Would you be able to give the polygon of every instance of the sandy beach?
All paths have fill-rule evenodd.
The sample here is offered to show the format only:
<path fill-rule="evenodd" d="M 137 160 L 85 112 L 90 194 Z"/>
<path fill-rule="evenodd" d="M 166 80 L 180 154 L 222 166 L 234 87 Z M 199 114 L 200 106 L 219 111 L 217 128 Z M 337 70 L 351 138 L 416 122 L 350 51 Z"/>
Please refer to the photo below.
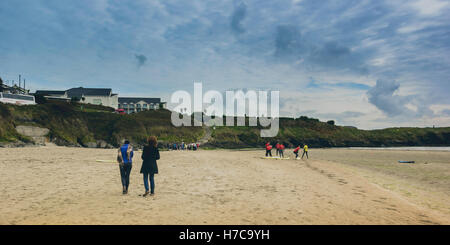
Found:
<path fill-rule="evenodd" d="M 0 164 L 0 224 L 209 224 L 411 224 L 450 224 L 450 152 L 432 151 L 404 151 L 357 149 L 310 149 L 310 160 L 282 160 L 262 159 L 264 151 L 209 150 L 161 152 L 161 159 L 158 163 L 160 174 L 156 175 L 156 195 L 145 198 L 139 195 L 144 192 L 142 176 L 139 172 L 141 164 L 140 153 L 136 153 L 131 174 L 129 195 L 122 195 L 118 163 L 99 162 L 95 160 L 115 160 L 116 150 L 58 147 L 37 147 L 33 148 L 0 148 L 1 159 Z M 399 164 L 397 160 L 416 160 L 415 164 Z M 292 157 L 290 149 L 287 154 Z"/>

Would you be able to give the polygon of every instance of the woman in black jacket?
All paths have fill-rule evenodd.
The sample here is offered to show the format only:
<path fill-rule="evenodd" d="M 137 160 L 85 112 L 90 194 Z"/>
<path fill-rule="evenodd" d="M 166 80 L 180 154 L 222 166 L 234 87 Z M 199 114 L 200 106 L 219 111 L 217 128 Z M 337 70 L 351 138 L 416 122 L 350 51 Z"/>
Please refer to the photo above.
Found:
<path fill-rule="evenodd" d="M 143 152 L 141 157 L 143 161 L 142 166 L 140 171 L 143 175 L 144 184 L 146 192 L 143 195 L 145 198 L 149 193 L 148 179 L 150 179 L 150 184 L 151 190 L 150 195 L 154 195 L 154 190 L 155 186 L 154 179 L 154 174 L 158 174 L 158 169 L 156 161 L 160 159 L 160 155 L 157 146 L 157 138 L 154 136 L 150 136 L 148 139 L 148 145 L 144 146 Z"/>

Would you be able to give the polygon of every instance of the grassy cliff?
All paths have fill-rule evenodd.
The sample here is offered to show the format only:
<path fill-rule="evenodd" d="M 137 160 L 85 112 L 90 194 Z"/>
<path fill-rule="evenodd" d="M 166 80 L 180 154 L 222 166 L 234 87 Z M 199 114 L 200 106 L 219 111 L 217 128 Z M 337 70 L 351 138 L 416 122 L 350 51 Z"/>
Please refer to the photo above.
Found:
<path fill-rule="evenodd" d="M 23 106 L 8 105 L 0 103 L 0 142 L 11 142 L 25 140 L 15 130 L 15 126 L 19 125 L 23 125 L 43 127 L 50 129 L 48 137 L 49 139 L 59 145 L 78 146 L 87 146 L 95 144 L 100 140 L 112 146 L 116 146 L 125 139 L 129 139 L 136 144 L 143 144 L 148 136 L 156 134 L 161 142 L 181 141 L 192 142 L 201 137 L 204 132 L 202 128 L 177 128 L 173 126 L 170 121 L 171 112 L 167 110 L 148 111 L 130 115 L 120 115 L 112 112 L 112 110 L 106 107 L 87 105 L 81 105 L 77 103 L 55 102 L 51 102 L 43 104 Z"/>
<path fill-rule="evenodd" d="M 390 146 L 450 146 L 450 127 L 442 128 L 390 128 L 379 130 L 362 130 L 352 127 L 337 126 L 314 119 L 305 117 L 301 117 L 296 119 L 288 118 L 280 118 L 280 128 L 277 137 L 268 139 L 259 137 L 261 128 L 257 127 L 217 127 L 213 130 L 211 144 L 218 147 L 259 147 L 268 141 L 273 142 L 281 142 L 292 147 L 299 144 L 307 144 L 312 147 L 325 147 Z"/>
<path fill-rule="evenodd" d="M 137 144 L 143 144 L 149 135 L 155 135 L 163 142 L 194 142 L 204 136 L 205 130 L 200 127 L 174 127 L 170 122 L 171 112 L 167 110 L 146 111 L 130 115 L 121 115 L 113 113 L 112 109 L 106 107 L 90 105 L 81 105 L 77 103 L 53 102 L 49 102 L 41 104 L 28 106 L 9 105 L 0 103 L 0 143 L 17 142 L 31 142 L 28 138 L 17 133 L 15 129 L 16 125 L 24 125 L 44 127 L 50 129 L 48 137 L 51 141 L 59 145 L 82 146 L 89 146 L 94 147 L 103 141 L 102 145 L 116 146 L 126 138 Z M 305 117 L 295 119 L 289 118 L 281 118 L 279 133 L 277 137 L 269 139 L 260 137 L 260 127 L 217 127 L 213 129 L 208 144 L 210 146 L 227 148 L 260 147 L 268 140 L 274 142 L 278 141 L 291 146 L 302 144 L 307 144 L 313 147 L 381 146 L 450 146 L 450 128 L 391 128 L 379 130 L 361 130 L 351 127 L 344 127 Z"/>

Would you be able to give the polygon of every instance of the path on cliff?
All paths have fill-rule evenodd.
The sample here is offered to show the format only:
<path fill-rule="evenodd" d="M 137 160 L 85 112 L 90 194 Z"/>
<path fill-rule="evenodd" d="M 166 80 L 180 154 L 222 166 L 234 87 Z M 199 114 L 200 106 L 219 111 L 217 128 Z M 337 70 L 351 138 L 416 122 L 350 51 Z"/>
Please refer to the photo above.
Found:
<path fill-rule="evenodd" d="M 212 132 L 210 127 L 206 126 L 203 127 L 205 132 L 203 136 L 199 141 L 199 143 L 203 145 L 204 144 L 206 144 L 211 138 Z"/>

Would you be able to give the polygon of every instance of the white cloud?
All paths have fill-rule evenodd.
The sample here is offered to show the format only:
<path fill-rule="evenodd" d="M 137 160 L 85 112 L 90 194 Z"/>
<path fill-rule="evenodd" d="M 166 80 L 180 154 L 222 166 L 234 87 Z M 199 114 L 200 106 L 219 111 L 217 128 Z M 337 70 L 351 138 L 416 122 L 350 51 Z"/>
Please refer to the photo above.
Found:
<path fill-rule="evenodd" d="M 428 21 L 424 21 L 422 22 L 417 22 L 413 24 L 410 24 L 400 27 L 397 31 L 402 34 L 406 34 L 409 33 L 414 32 L 428 28 L 442 25 L 442 23 L 438 22 Z"/>
<path fill-rule="evenodd" d="M 449 1 L 433 0 L 420 0 L 413 2 L 410 6 L 414 8 L 420 15 L 425 16 L 433 16 L 441 14 L 449 5 Z"/>
<path fill-rule="evenodd" d="M 440 114 L 444 112 L 446 110 L 450 110 L 450 105 L 446 104 L 434 104 L 430 106 L 430 109 L 436 114 Z"/>

